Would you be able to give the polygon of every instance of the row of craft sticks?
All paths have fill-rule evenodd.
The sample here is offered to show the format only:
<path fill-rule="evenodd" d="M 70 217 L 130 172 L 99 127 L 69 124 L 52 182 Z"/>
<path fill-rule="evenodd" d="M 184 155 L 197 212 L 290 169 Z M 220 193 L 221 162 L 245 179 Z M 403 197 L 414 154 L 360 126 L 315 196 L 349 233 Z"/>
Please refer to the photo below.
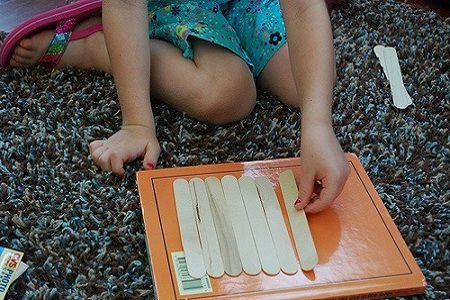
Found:
<path fill-rule="evenodd" d="M 195 178 L 188 181 L 181 179 L 175 180 L 173 185 L 182 242 L 186 258 L 189 275 L 195 278 L 202 278 L 206 273 L 212 277 L 219 277 L 226 273 L 231 276 L 237 276 L 243 271 L 250 275 L 260 274 L 261 270 L 270 275 L 275 275 L 282 271 L 287 274 L 295 274 L 298 270 L 298 264 L 284 221 L 278 200 L 272 185 L 266 177 L 254 178 L 242 176 L 238 181 L 236 177 L 227 175 L 220 180 L 214 176 L 205 179 Z M 304 214 L 287 211 L 292 225 L 299 226 L 306 226 L 307 229 L 293 230 L 294 238 L 307 238 L 306 245 L 298 246 L 306 241 L 295 241 L 300 257 L 305 256 L 300 260 L 303 269 L 310 270 L 317 263 L 317 259 L 311 259 L 315 250 L 311 236 Z M 280 184 L 284 195 L 286 183 L 292 184 L 292 179 Z M 291 219 L 301 218 L 301 221 Z M 307 250 L 312 245 L 313 250 Z M 295 178 L 293 183 L 296 189 Z"/>

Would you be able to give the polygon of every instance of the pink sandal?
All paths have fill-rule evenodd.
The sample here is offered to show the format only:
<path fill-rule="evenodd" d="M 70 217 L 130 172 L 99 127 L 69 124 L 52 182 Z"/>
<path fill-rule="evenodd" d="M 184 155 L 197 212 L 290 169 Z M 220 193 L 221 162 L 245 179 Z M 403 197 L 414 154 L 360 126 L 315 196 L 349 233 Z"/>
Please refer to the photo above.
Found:
<path fill-rule="evenodd" d="M 69 42 L 86 37 L 94 33 L 102 30 L 102 25 L 98 24 L 83 30 L 75 32 L 73 31 L 78 22 L 95 13 L 101 12 L 102 0 L 80 0 L 69 4 L 37 15 L 24 22 L 11 31 L 6 38 L 0 50 L 0 66 L 7 67 L 15 48 L 19 45 L 20 41 L 36 33 L 49 28 L 56 28 L 55 35 L 43 56 L 39 60 L 38 64 L 43 65 L 49 69 L 53 69 L 59 62 Z"/>

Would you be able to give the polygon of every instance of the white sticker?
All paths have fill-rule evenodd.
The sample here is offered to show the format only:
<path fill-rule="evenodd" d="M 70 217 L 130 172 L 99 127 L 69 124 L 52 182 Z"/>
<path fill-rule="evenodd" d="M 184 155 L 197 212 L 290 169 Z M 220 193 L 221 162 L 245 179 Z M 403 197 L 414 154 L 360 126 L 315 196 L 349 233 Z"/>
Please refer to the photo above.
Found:
<path fill-rule="evenodd" d="M 180 295 L 184 295 L 199 294 L 208 293 L 212 292 L 211 282 L 208 275 L 206 275 L 201 278 L 194 278 L 189 275 L 185 256 L 184 252 L 172 252 L 172 257 L 176 276 L 177 280 L 178 288 Z"/>
<path fill-rule="evenodd" d="M 0 246 L 0 300 L 4 299 L 11 283 L 13 282 L 16 271 L 20 265 L 23 254 L 22 252 L 17 251 L 6 248 Z"/>

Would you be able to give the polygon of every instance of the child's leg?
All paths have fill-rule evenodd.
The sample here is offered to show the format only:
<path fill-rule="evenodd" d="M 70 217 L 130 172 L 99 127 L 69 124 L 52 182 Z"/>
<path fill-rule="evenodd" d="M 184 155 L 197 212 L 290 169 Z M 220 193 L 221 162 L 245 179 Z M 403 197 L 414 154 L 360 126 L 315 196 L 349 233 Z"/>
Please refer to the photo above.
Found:
<path fill-rule="evenodd" d="M 163 100 L 178 110 L 187 112 L 190 116 L 203 121 L 218 124 L 236 121 L 245 117 L 252 111 L 256 100 L 256 88 L 252 73 L 246 63 L 236 55 L 224 48 L 196 38 L 190 40 L 194 51 L 194 60 L 184 58 L 179 49 L 164 41 L 150 40 L 151 56 L 151 94 Z"/>
<path fill-rule="evenodd" d="M 291 68 L 290 60 L 288 51 L 288 43 L 285 43 L 270 59 L 257 79 L 257 86 L 262 89 L 270 92 L 275 95 L 284 103 L 291 106 L 299 107 L 300 103 L 300 99 L 298 98 L 297 91 Z M 336 77 L 336 69 L 335 71 L 335 79 Z"/>
<path fill-rule="evenodd" d="M 300 99 L 298 99 L 296 87 L 291 68 L 288 50 L 288 45 L 286 42 L 271 58 L 266 65 L 260 74 L 257 79 L 257 84 L 260 89 L 269 91 L 280 99 L 284 103 L 291 106 L 299 107 L 300 103 Z"/>
<path fill-rule="evenodd" d="M 240 58 L 226 49 L 201 40 L 191 39 L 194 55 L 193 61 L 182 56 L 181 51 L 170 43 L 159 40 L 149 40 L 151 60 L 151 95 L 160 99 L 177 109 L 185 112 L 196 119 L 217 124 L 239 120 L 249 114 L 254 107 L 256 96 L 256 89 L 252 74 L 247 64 Z M 77 41 L 70 42 L 57 68 L 69 65 L 81 68 L 92 68 L 111 73 L 111 68 L 103 33 L 98 32 L 88 37 Z M 11 62 L 12 66 L 21 67 L 28 67 L 36 64 L 48 45 L 53 35 L 53 31 L 43 31 L 21 42 L 21 46 L 16 48 Z M 81 30 L 101 21 L 100 18 L 92 18 L 80 23 L 74 31 Z"/>
<path fill-rule="evenodd" d="M 242 45 L 254 66 L 254 75 L 256 79 L 257 86 L 261 89 L 266 90 L 277 96 L 284 103 L 296 107 L 300 107 L 300 101 L 291 69 L 286 31 L 279 1 L 267 0 L 252 1 L 248 0 L 232 1 L 231 8 L 226 12 L 226 17 L 235 29 L 238 35 Z"/>

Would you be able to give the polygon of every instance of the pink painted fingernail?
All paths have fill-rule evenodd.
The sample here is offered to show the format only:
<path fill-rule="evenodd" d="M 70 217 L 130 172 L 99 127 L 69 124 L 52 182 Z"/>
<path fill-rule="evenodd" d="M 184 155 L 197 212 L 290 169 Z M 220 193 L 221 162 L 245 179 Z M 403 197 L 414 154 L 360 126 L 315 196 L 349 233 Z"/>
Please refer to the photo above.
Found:
<path fill-rule="evenodd" d="M 149 162 L 147 164 L 146 162 L 146 167 L 149 167 L 147 168 L 153 169 L 155 167 L 153 163 Z"/>
<path fill-rule="evenodd" d="M 296 206 L 300 204 L 301 202 L 301 200 L 299 199 L 297 199 L 294 204 L 294 206 Z"/>

